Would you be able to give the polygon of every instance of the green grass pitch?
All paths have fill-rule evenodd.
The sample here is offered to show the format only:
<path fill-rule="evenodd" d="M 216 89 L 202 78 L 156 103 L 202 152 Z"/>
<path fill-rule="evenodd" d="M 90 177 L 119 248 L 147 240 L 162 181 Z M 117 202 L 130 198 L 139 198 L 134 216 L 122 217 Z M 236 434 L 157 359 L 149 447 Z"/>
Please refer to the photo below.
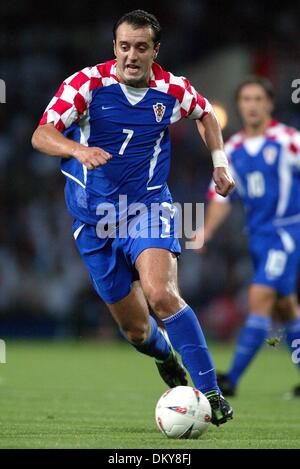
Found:
<path fill-rule="evenodd" d="M 198 440 L 168 440 L 155 426 L 154 411 L 157 400 L 166 389 L 157 372 L 152 359 L 140 354 L 126 344 L 73 342 L 13 342 L 7 341 L 7 364 L 0 364 L 0 395 L 1 405 L 0 448 L 108 448 L 115 449 L 136 448 L 167 449 L 218 448 L 300 448 L 300 399 L 284 400 L 283 395 L 299 382 L 299 376 L 283 344 L 278 348 L 265 347 L 246 374 L 241 384 L 238 397 L 231 399 L 234 410 L 234 420 L 218 428 L 213 426 Z M 210 349 L 218 369 L 223 369 L 228 365 L 233 346 L 210 345 Z"/>

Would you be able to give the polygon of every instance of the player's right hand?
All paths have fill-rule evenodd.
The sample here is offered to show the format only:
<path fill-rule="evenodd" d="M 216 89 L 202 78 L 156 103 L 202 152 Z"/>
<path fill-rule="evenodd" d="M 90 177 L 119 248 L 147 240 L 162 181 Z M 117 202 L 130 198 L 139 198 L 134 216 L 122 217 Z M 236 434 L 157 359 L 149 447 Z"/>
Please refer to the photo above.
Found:
<path fill-rule="evenodd" d="M 84 165 L 86 166 L 88 170 L 92 170 L 99 166 L 105 165 L 112 157 L 111 154 L 98 147 L 86 147 L 81 144 L 79 148 L 74 152 L 74 157 Z"/>
<path fill-rule="evenodd" d="M 214 170 L 213 175 L 213 179 L 215 183 L 215 189 L 216 193 L 224 197 L 226 197 L 233 189 L 235 185 L 234 181 L 230 172 L 228 168 L 224 167 L 216 167 Z"/>

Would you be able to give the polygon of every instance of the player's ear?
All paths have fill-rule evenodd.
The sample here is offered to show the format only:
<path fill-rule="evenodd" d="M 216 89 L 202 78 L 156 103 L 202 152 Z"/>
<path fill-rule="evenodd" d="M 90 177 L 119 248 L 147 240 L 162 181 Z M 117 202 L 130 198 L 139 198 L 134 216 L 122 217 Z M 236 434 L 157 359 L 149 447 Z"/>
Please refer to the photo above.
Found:
<path fill-rule="evenodd" d="M 160 47 L 160 43 L 157 43 L 156 45 L 155 43 L 154 50 L 153 60 L 156 60 L 157 57 L 159 52 Z"/>
<path fill-rule="evenodd" d="M 271 114 L 274 110 L 274 103 L 270 98 L 268 101 L 268 110 L 270 113 Z"/>
<path fill-rule="evenodd" d="M 113 45 L 114 55 L 116 56 L 117 55 L 116 52 L 116 43 L 114 39 L 113 41 Z"/>

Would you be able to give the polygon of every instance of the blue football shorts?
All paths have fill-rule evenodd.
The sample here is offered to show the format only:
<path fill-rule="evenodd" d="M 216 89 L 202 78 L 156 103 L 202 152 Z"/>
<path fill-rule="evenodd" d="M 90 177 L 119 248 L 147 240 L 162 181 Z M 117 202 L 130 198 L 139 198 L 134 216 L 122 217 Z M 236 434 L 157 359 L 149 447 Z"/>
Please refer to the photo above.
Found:
<path fill-rule="evenodd" d="M 268 286 L 276 290 L 279 295 L 284 296 L 297 292 L 297 280 L 300 264 L 300 232 L 298 224 L 290 227 L 278 228 L 271 233 L 256 235 L 250 237 L 250 250 L 254 267 L 253 283 Z"/>
<path fill-rule="evenodd" d="M 178 238 L 175 234 L 178 220 L 178 212 L 176 207 L 170 203 L 164 202 L 162 211 L 155 215 L 147 211 L 115 225 L 108 225 L 100 221 L 96 226 L 83 223 L 79 220 L 74 220 L 73 227 L 73 233 L 78 250 L 91 278 L 93 284 L 100 297 L 108 304 L 116 303 L 129 294 L 133 280 L 140 279 L 134 263 L 142 251 L 148 248 L 158 248 L 165 249 L 178 255 L 182 252 Z"/>

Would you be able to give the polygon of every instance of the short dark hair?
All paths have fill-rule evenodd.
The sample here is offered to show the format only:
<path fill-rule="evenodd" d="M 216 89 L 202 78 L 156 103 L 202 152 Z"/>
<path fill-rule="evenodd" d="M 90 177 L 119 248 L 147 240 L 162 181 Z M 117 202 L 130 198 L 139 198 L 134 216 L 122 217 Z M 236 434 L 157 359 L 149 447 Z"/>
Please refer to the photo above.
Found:
<path fill-rule="evenodd" d="M 255 84 L 261 86 L 264 90 L 269 99 L 273 102 L 274 102 L 275 98 L 275 93 L 273 85 L 270 80 L 264 77 L 255 75 L 251 75 L 242 81 L 238 86 L 235 93 L 235 100 L 238 101 L 241 92 L 244 87 L 248 85 Z"/>
<path fill-rule="evenodd" d="M 146 27 L 150 27 L 154 34 L 153 40 L 155 45 L 160 42 L 161 34 L 161 28 L 160 24 L 155 16 L 141 9 L 137 9 L 127 13 L 122 16 L 115 24 L 113 28 L 113 37 L 116 41 L 116 32 L 118 28 L 121 24 L 126 22 L 131 25 L 136 29 Z"/>

